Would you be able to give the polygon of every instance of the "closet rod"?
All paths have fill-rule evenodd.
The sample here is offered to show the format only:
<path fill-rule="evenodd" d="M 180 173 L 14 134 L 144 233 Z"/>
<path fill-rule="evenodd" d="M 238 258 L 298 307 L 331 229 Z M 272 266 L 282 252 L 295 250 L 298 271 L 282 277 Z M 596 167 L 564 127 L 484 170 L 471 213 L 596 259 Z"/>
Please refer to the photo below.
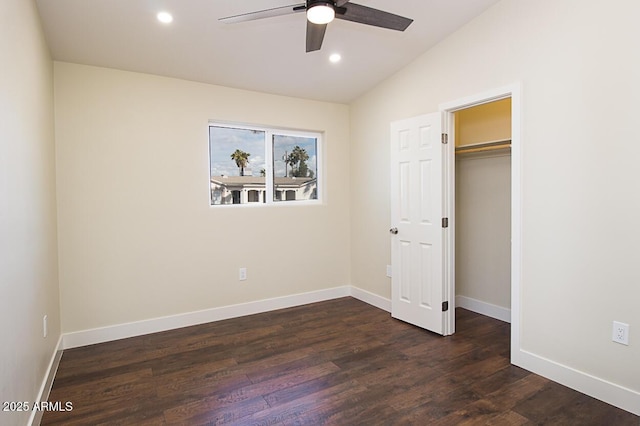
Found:
<path fill-rule="evenodd" d="M 511 140 L 505 140 L 501 141 L 495 141 L 484 143 L 469 145 L 458 147 L 455 148 L 455 153 L 458 154 L 470 153 L 479 152 L 499 150 L 507 149 L 511 147 Z"/>
<path fill-rule="evenodd" d="M 480 147 L 470 148 L 456 148 L 456 154 L 461 154 L 479 152 L 492 151 L 496 150 L 507 149 L 511 147 L 511 145 L 509 144 L 502 144 L 500 145 L 496 145 Z"/>

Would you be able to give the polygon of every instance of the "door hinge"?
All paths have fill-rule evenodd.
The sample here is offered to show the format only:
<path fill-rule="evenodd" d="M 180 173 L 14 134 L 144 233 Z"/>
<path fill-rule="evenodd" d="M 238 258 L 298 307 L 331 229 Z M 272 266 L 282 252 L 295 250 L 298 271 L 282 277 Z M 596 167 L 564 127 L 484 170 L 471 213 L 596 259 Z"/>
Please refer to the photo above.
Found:
<path fill-rule="evenodd" d="M 442 132 L 441 137 L 442 144 L 448 144 L 448 135 L 447 133 L 443 133 Z"/>
<path fill-rule="evenodd" d="M 448 218 L 442 218 L 442 227 L 444 228 L 448 228 L 449 224 L 449 222 Z"/>
<path fill-rule="evenodd" d="M 442 301 L 442 311 L 444 312 L 448 311 L 449 307 L 448 301 L 444 301 L 443 303 Z"/>

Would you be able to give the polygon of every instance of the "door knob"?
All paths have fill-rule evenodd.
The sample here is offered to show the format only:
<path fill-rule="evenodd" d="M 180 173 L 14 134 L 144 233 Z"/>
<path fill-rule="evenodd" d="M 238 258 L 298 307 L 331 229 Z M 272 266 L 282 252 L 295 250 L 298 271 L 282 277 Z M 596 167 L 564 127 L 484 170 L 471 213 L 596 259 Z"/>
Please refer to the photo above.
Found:
<path fill-rule="evenodd" d="M 393 229 L 392 227 L 389 231 L 390 233 L 394 235 L 398 234 L 398 230 L 395 226 Z"/>

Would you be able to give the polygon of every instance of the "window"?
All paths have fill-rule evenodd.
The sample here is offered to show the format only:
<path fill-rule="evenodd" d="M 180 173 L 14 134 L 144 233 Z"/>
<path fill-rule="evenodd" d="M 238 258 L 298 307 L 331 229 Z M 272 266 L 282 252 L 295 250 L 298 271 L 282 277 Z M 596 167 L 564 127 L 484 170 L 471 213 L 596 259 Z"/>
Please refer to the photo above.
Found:
<path fill-rule="evenodd" d="M 210 186 L 211 205 L 277 203 L 286 203 L 319 200 L 319 168 L 320 137 L 319 133 L 290 131 L 219 124 L 209 124 Z"/>

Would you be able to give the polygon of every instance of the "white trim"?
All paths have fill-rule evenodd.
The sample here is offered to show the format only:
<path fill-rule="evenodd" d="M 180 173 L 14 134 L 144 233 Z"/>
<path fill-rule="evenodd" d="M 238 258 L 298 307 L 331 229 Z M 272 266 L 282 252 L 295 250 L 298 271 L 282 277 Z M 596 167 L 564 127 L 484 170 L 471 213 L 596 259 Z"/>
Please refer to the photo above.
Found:
<path fill-rule="evenodd" d="M 521 296 L 522 274 L 522 211 L 523 189 L 522 161 L 523 157 L 521 116 L 522 116 L 522 100 L 521 87 L 519 83 L 510 89 L 512 109 L 511 113 L 512 127 L 511 160 L 511 287 L 511 362 L 517 366 L 519 361 L 518 354 L 521 349 Z"/>
<path fill-rule="evenodd" d="M 180 314 L 121 324 L 63 334 L 64 349 L 72 348 L 137 336 L 200 324 L 249 315 L 281 309 L 338 298 L 350 296 L 349 286 L 342 286 L 328 289 L 268 299 Z"/>
<path fill-rule="evenodd" d="M 511 322 L 511 310 L 509 309 L 465 296 L 457 295 L 455 298 L 455 307 L 459 307 L 502 321 L 509 323 Z"/>
<path fill-rule="evenodd" d="M 458 110 L 465 109 L 474 106 L 480 105 L 507 98 L 512 97 L 514 92 L 520 90 L 520 83 L 518 82 L 512 84 L 497 88 L 492 89 L 473 95 L 462 98 L 452 101 L 440 104 L 438 109 L 441 111 L 445 111 L 454 112 Z"/>
<path fill-rule="evenodd" d="M 448 218 L 450 226 L 444 230 L 443 255 L 444 269 L 443 290 L 444 300 L 451 302 L 455 300 L 455 225 L 456 221 L 455 200 L 455 123 L 453 111 L 444 110 L 441 105 L 440 110 L 442 118 L 442 132 L 448 134 L 448 144 L 443 149 L 443 165 L 444 169 L 443 186 L 444 184 L 443 195 L 444 200 L 443 207 L 443 216 Z M 443 330 L 446 337 L 455 333 L 455 310 L 451 308 L 448 312 L 443 312 Z"/>
<path fill-rule="evenodd" d="M 591 375 L 524 350 L 520 350 L 519 362 L 519 366 L 536 374 L 540 375 L 563 385 L 632 413 L 636 415 L 640 415 L 640 392 L 630 389 Z"/>
<path fill-rule="evenodd" d="M 38 402 L 47 401 L 52 387 L 59 364 L 63 353 L 63 338 L 62 334 L 59 338 L 42 381 L 36 400 Z M 31 414 L 28 421 L 27 425 L 39 425 L 43 416 L 43 412 L 39 410 L 31 410 Z"/>
<path fill-rule="evenodd" d="M 370 292 L 351 285 L 350 290 L 350 295 L 355 298 L 368 304 L 378 308 L 387 312 L 391 312 L 391 300 Z"/>

